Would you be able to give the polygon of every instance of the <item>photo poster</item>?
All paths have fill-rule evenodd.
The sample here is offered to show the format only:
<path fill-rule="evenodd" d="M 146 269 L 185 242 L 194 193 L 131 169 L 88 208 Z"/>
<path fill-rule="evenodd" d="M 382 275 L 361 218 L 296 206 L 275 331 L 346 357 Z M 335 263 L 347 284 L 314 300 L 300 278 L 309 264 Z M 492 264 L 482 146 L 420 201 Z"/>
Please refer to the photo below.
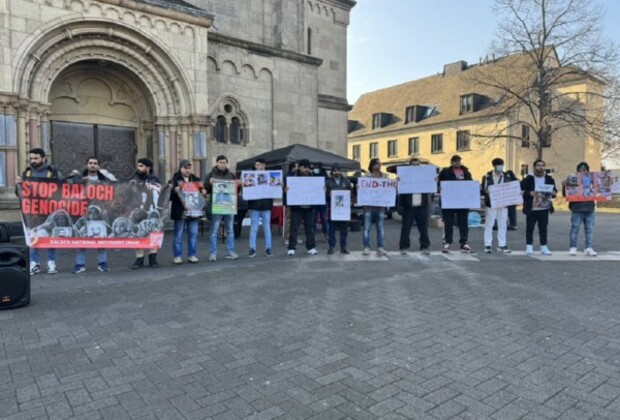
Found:
<path fill-rule="evenodd" d="M 521 185 L 519 181 L 512 181 L 509 182 L 492 185 L 488 187 L 491 204 L 491 208 L 502 208 L 514 205 L 519 205 L 523 204 L 523 198 L 521 189 Z"/>
<path fill-rule="evenodd" d="M 551 184 L 544 184 L 540 185 L 536 185 L 534 193 L 532 206 L 532 210 L 547 210 L 551 209 L 552 201 L 552 194 L 554 190 L 554 186 Z"/>
<path fill-rule="evenodd" d="M 169 185 L 164 186 L 152 183 L 121 182 L 115 183 L 75 183 L 64 180 L 26 178 L 18 187 L 22 220 L 26 244 L 33 248 L 92 248 L 133 249 L 160 248 L 163 241 L 165 221 L 168 217 Z"/>
<path fill-rule="evenodd" d="M 478 181 L 441 181 L 441 209 L 476 209 L 481 207 L 480 182 Z"/>
<path fill-rule="evenodd" d="M 206 200 L 201 193 L 203 186 L 201 182 L 182 182 L 179 183 L 179 188 L 178 195 L 185 208 L 184 215 L 187 218 L 200 218 L 204 216 L 204 208 Z"/>
<path fill-rule="evenodd" d="M 385 178 L 360 177 L 358 180 L 358 185 L 357 204 L 360 206 L 383 207 L 394 207 L 396 203 L 396 195 L 397 181 Z"/>
<path fill-rule="evenodd" d="M 216 179 L 213 184 L 212 195 L 212 215 L 235 215 L 237 212 L 237 195 L 236 180 L 226 180 Z"/>
<path fill-rule="evenodd" d="M 335 221 L 351 221 L 351 190 L 332 190 L 330 200 L 330 220 Z"/>
<path fill-rule="evenodd" d="M 437 193 L 436 167 L 432 165 L 421 165 L 419 166 L 397 166 L 397 173 L 400 179 L 398 183 L 398 194 L 419 193 Z"/>
<path fill-rule="evenodd" d="M 599 201 L 600 202 L 612 200 L 613 177 L 610 171 L 603 172 L 593 172 L 572 174 L 567 177 L 565 184 L 566 200 L 570 202 Z"/>
<path fill-rule="evenodd" d="M 281 199 L 283 194 L 282 186 L 283 184 L 282 170 L 266 170 L 264 171 L 242 171 L 241 177 L 242 181 L 242 191 L 243 197 L 246 201 L 250 200 L 267 199 Z"/>
<path fill-rule="evenodd" d="M 326 205 L 325 182 L 325 177 L 298 176 L 300 177 L 286 177 L 287 193 L 287 206 L 313 205 Z"/>
<path fill-rule="evenodd" d="M 615 170 L 611 171 L 608 172 L 610 172 L 611 184 L 611 190 L 612 194 L 620 194 L 620 170 Z"/>

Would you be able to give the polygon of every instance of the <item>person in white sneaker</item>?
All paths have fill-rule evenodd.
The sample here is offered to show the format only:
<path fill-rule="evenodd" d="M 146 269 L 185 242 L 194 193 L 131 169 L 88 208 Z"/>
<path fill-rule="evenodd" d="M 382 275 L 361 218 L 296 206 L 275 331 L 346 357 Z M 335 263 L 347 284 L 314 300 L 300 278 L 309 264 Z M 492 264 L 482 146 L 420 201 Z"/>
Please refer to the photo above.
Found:
<path fill-rule="evenodd" d="M 370 255 L 370 234 L 373 221 L 376 225 L 377 240 L 377 256 L 385 256 L 387 253 L 384 248 L 384 222 L 385 208 L 383 207 L 369 206 L 364 206 L 363 244 L 363 255 Z M 370 173 L 370 178 L 387 178 L 387 175 L 381 171 L 381 162 L 379 158 L 374 158 L 370 160 L 368 169 Z"/>
<path fill-rule="evenodd" d="M 573 256 L 577 255 L 577 248 L 579 232 L 582 223 L 584 227 L 585 245 L 585 254 L 589 256 L 598 256 L 593 247 L 593 234 L 595 222 L 595 212 L 596 204 L 593 199 L 592 201 L 573 201 L 569 202 L 569 208 L 571 211 L 571 225 L 569 237 L 569 254 Z M 591 169 L 587 162 L 580 162 L 576 169 L 578 174 L 587 175 Z M 566 180 L 562 184 L 562 194 L 566 197 Z"/>
<path fill-rule="evenodd" d="M 538 226 L 540 245 L 540 251 L 542 255 L 552 255 L 547 245 L 547 229 L 549 221 L 549 215 L 554 212 L 553 204 L 551 199 L 556 197 L 557 193 L 554 179 L 546 173 L 546 163 L 541 159 L 537 159 L 534 163 L 534 173 L 525 177 L 521 184 L 521 188 L 523 192 L 523 212 L 526 216 L 526 254 L 533 254 L 533 234 L 536 223 Z"/>
<path fill-rule="evenodd" d="M 61 179 L 62 176 L 59 170 L 47 161 L 45 151 L 40 148 L 34 148 L 29 151 L 29 160 L 30 164 L 24 171 L 21 176 L 16 177 L 16 184 L 21 184 L 24 178 L 35 179 Z M 35 248 L 30 248 L 30 274 L 32 275 L 41 272 L 40 268 L 39 249 Z M 47 274 L 54 274 L 58 273 L 56 265 L 57 250 L 53 248 L 47 248 Z M 19 189 L 18 187 L 15 192 L 18 193 Z"/>
<path fill-rule="evenodd" d="M 319 254 L 316 248 L 315 236 L 312 229 L 313 219 L 312 220 L 313 210 L 311 205 L 289 205 L 291 212 L 291 222 L 289 234 L 289 239 L 287 256 L 294 256 L 296 249 L 298 232 L 301 223 L 303 220 L 306 239 L 306 247 L 308 254 L 313 255 Z M 287 178 L 292 176 L 301 177 L 311 177 L 310 167 L 310 163 L 306 158 L 299 161 L 298 169 L 293 175 L 289 174 Z M 289 191 L 288 186 L 285 186 L 285 192 Z"/>
<path fill-rule="evenodd" d="M 516 178 L 508 172 L 504 172 L 504 161 L 500 158 L 496 158 L 492 160 L 493 170 L 488 172 L 482 179 L 481 184 L 481 188 L 485 201 L 485 228 L 484 233 L 485 249 L 485 253 L 492 253 L 493 227 L 497 220 L 497 230 L 498 252 L 507 253 L 511 252 L 506 243 L 508 212 L 508 207 L 492 207 L 489 191 L 490 186 L 516 181 Z"/>

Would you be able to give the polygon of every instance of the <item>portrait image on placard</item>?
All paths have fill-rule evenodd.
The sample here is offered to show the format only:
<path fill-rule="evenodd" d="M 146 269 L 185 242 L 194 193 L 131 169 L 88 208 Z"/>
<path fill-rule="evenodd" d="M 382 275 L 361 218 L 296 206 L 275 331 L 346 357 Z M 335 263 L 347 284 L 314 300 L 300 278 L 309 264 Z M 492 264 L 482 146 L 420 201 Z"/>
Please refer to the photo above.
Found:
<path fill-rule="evenodd" d="M 242 171 L 243 187 L 242 192 L 244 200 L 273 199 L 278 199 L 282 198 L 282 171 Z"/>
<path fill-rule="evenodd" d="M 190 218 L 198 218 L 204 216 L 204 207 L 206 203 L 206 200 L 199 191 L 202 189 L 202 182 L 179 182 L 179 188 L 178 195 L 185 208 L 184 211 L 184 216 Z"/>
<path fill-rule="evenodd" d="M 330 200 L 331 204 L 330 209 L 330 216 L 331 220 L 336 221 L 351 221 L 351 192 L 348 190 L 332 190 Z"/>
<path fill-rule="evenodd" d="M 232 215 L 236 214 L 237 210 L 236 182 L 233 180 L 216 180 L 213 185 L 212 204 L 212 214 L 221 215 Z"/>

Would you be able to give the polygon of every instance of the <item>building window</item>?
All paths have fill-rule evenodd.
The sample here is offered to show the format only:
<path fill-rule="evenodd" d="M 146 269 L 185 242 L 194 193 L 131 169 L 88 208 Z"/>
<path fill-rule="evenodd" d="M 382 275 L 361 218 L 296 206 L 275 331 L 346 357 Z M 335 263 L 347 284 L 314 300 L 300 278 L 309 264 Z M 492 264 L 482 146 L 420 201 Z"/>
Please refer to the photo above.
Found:
<path fill-rule="evenodd" d="M 418 137 L 408 138 L 408 152 L 409 156 L 414 155 L 418 155 L 419 153 L 419 139 Z"/>
<path fill-rule="evenodd" d="M 442 153 L 443 151 L 443 134 L 433 134 L 431 137 L 431 153 Z"/>
<path fill-rule="evenodd" d="M 374 129 L 381 128 L 382 124 L 381 126 L 382 115 L 379 113 L 375 114 L 373 114 L 372 125 L 372 129 Z"/>
<path fill-rule="evenodd" d="M 552 127 L 550 126 L 546 126 L 543 134 L 544 136 L 541 142 L 541 146 L 544 148 L 548 148 L 551 147 L 552 141 Z"/>
<path fill-rule="evenodd" d="M 240 107 L 239 103 L 236 98 L 227 95 L 218 99 L 215 106 L 211 111 L 211 115 L 217 115 L 215 122 L 211 129 L 211 136 L 217 143 L 239 145 L 247 145 L 249 141 L 249 124 L 247 115 L 244 110 Z"/>
<path fill-rule="evenodd" d="M 360 160 L 360 154 L 361 156 L 360 149 L 360 145 L 355 145 L 353 146 L 352 147 L 352 158 L 355 160 Z"/>
<path fill-rule="evenodd" d="M 313 29 L 309 28 L 307 30 L 307 54 L 310 55 L 312 54 L 312 30 Z"/>
<path fill-rule="evenodd" d="M 470 132 L 468 131 L 457 131 L 456 142 L 456 147 L 457 151 L 463 151 L 470 150 Z"/>
<path fill-rule="evenodd" d="M 460 101 L 461 101 L 460 106 L 460 114 L 464 114 L 469 113 L 474 111 L 474 96 L 475 95 L 471 94 L 469 95 L 461 96 Z"/>
<path fill-rule="evenodd" d="M 527 124 L 522 124 L 521 129 L 521 147 L 525 148 L 529 148 L 530 146 L 530 128 Z"/>
<path fill-rule="evenodd" d="M 223 115 L 219 115 L 216 120 L 215 131 L 215 138 L 218 143 L 226 143 L 227 141 L 227 126 L 226 119 Z"/>
<path fill-rule="evenodd" d="M 408 124 L 415 121 L 416 106 L 411 106 L 406 108 L 405 123 L 406 124 Z"/>
<path fill-rule="evenodd" d="M 391 140 L 389 141 L 388 142 L 388 157 L 394 157 L 398 155 L 397 144 L 397 140 Z"/>
<path fill-rule="evenodd" d="M 229 135 L 230 143 L 233 144 L 237 144 L 237 145 L 241 144 L 241 128 L 240 121 L 238 117 L 234 117 L 231 119 L 231 123 L 229 129 Z"/>
<path fill-rule="evenodd" d="M 377 158 L 378 156 L 378 143 L 376 142 L 374 142 L 369 144 L 369 154 L 370 158 Z"/>
<path fill-rule="evenodd" d="M 528 175 L 529 171 L 529 165 L 527 164 L 521 164 L 521 166 L 520 173 L 522 178 L 523 178 Z"/>
<path fill-rule="evenodd" d="M 17 149 L 16 148 L 16 123 L 15 116 L 11 115 L 0 115 L 0 188 L 14 184 L 16 172 Z"/>

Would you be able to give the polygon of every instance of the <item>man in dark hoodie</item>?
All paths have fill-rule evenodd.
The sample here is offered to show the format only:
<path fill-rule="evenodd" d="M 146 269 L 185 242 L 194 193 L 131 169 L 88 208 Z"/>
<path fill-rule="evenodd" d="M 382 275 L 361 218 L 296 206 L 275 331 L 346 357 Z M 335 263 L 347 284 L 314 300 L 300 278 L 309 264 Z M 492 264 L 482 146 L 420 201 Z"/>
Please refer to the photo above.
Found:
<path fill-rule="evenodd" d="M 82 176 L 80 182 L 96 184 L 109 184 L 113 181 L 105 175 L 100 170 L 98 157 L 92 156 L 87 158 L 87 168 L 82 172 Z M 80 249 L 76 250 L 75 265 L 73 273 L 76 274 L 86 271 L 86 249 Z M 109 270 L 107 263 L 107 253 L 105 248 L 97 249 L 98 253 L 97 263 L 98 261 L 98 270 L 102 272 L 108 272 Z M 85 223 L 88 219 L 88 215 L 86 215 Z"/>
<path fill-rule="evenodd" d="M 552 202 L 548 203 L 537 202 L 533 199 L 538 196 L 547 196 L 545 201 L 550 201 L 550 198 L 555 198 L 557 191 L 554 179 L 545 172 L 546 163 L 541 159 L 537 159 L 534 163 L 534 173 L 526 176 L 521 183 L 521 188 L 523 192 L 523 212 L 526 216 L 526 254 L 530 255 L 533 254 L 533 234 L 536 223 L 538 225 L 540 244 L 540 251 L 542 255 L 552 255 L 547 245 L 547 229 L 549 221 L 549 216 L 554 210 Z M 550 193 L 538 191 L 543 188 L 549 188 L 553 191 Z"/>
<path fill-rule="evenodd" d="M 421 194 L 401 194 L 399 198 L 403 209 L 401 230 L 399 246 L 402 255 L 406 255 L 407 251 L 410 247 L 410 233 L 414 220 L 419 233 L 420 252 L 424 255 L 430 255 L 429 246 L 430 248 L 430 241 L 428 233 L 428 216 L 429 218 L 428 206 L 432 199 L 432 194 L 425 193 Z M 421 163 L 417 157 L 413 157 L 410 161 L 410 165 L 418 167 Z"/>
<path fill-rule="evenodd" d="M 585 243 L 585 247 L 584 251 L 587 256 L 598 256 L 593 247 L 593 233 L 595 222 L 595 201 L 582 201 L 580 202 L 569 202 L 569 208 L 571 211 L 571 226 L 569 238 L 570 245 L 569 254 L 575 256 L 577 252 L 578 237 L 581 224 L 584 224 Z M 577 172 L 585 175 L 589 173 L 590 168 L 587 162 L 580 162 L 576 167 Z M 566 182 L 562 182 L 562 194 L 566 197 Z"/>
<path fill-rule="evenodd" d="M 170 200 L 171 202 L 171 218 L 174 222 L 173 260 L 175 264 L 182 264 L 183 244 L 183 236 L 185 231 L 187 231 L 187 248 L 188 262 L 195 263 L 199 261 L 197 255 L 197 241 L 199 218 L 186 215 L 186 207 L 180 195 L 182 183 L 200 183 L 201 179 L 192 173 L 192 165 L 190 161 L 182 159 L 179 163 L 179 168 L 178 172 L 174 174 L 170 182 L 171 186 Z M 199 192 L 206 197 L 206 190 L 202 187 Z"/>
<path fill-rule="evenodd" d="M 453 228 L 456 220 L 458 225 L 460 236 L 460 247 L 462 252 L 470 253 L 473 252 L 468 243 L 468 221 L 469 209 L 442 209 L 442 216 L 444 224 L 444 243 L 442 251 L 446 253 L 450 252 L 450 247 L 453 240 Z M 461 164 L 461 156 L 455 155 L 450 159 L 451 166 L 441 170 L 438 176 L 438 181 L 463 181 L 472 180 L 472 176 L 467 167 Z"/>
<path fill-rule="evenodd" d="M 291 205 L 291 223 L 289 235 L 289 241 L 288 245 L 287 256 L 294 256 L 296 252 L 297 239 L 299 227 L 303 219 L 306 238 L 306 245 L 307 253 L 311 255 L 316 255 L 319 253 L 316 249 L 315 236 L 312 227 L 313 221 L 312 217 L 313 213 L 312 206 L 306 205 Z M 298 168 L 294 176 L 311 176 L 310 167 L 310 162 L 306 159 L 301 159 Z M 287 186 L 284 190 L 288 190 Z"/>
<path fill-rule="evenodd" d="M 220 224 L 224 221 L 226 229 L 226 259 L 236 260 L 240 257 L 234 252 L 235 241 L 234 230 L 234 215 L 220 215 L 212 214 L 212 226 L 210 236 L 210 254 L 209 261 L 217 261 L 217 241 Z M 219 155 L 216 159 L 216 165 L 207 176 L 204 183 L 204 187 L 211 196 L 212 203 L 219 194 L 213 190 L 216 180 L 236 180 L 235 175 L 228 168 L 228 161 L 227 157 L 223 155 Z"/>
<path fill-rule="evenodd" d="M 59 170 L 47 161 L 45 151 L 40 148 L 34 148 L 29 151 L 29 160 L 30 164 L 24 171 L 21 177 L 16 177 L 16 184 L 21 184 L 24 178 L 37 179 L 52 179 L 59 180 L 62 176 Z M 30 248 L 30 274 L 32 275 L 40 272 L 40 263 L 39 250 L 35 248 Z M 54 274 L 58 272 L 56 267 L 57 251 L 52 247 L 47 250 L 47 274 Z"/>
<path fill-rule="evenodd" d="M 153 173 L 153 163 L 151 159 L 145 157 L 138 160 L 134 177 L 132 181 L 136 186 L 142 190 L 140 193 L 142 202 L 141 207 L 146 213 L 156 209 L 159 193 L 161 190 L 161 185 L 159 180 Z M 145 249 L 136 249 L 136 260 L 131 268 L 136 270 L 144 266 Z M 149 266 L 152 268 L 158 268 L 157 255 L 157 248 L 148 249 L 149 257 Z"/>
<path fill-rule="evenodd" d="M 336 244 L 336 231 L 339 231 L 340 239 L 340 252 L 343 254 L 348 254 L 350 253 L 347 248 L 347 241 L 349 221 L 335 221 L 330 218 L 329 223 L 328 250 L 328 254 L 333 254 Z M 352 184 L 347 178 L 342 175 L 341 169 L 339 163 L 333 163 L 331 170 L 331 177 L 327 179 L 326 184 L 327 203 L 331 206 L 331 192 L 341 190 L 347 191 L 352 191 Z"/>
<path fill-rule="evenodd" d="M 327 217 L 327 205 L 314 205 L 313 208 L 313 231 L 315 235 L 315 241 L 317 237 L 316 232 L 317 232 L 316 225 L 318 219 L 320 216 L 320 219 L 324 242 L 328 242 L 328 231 L 329 227 Z M 323 177 L 326 182 L 328 178 L 328 174 L 324 167 L 322 162 L 316 162 L 312 170 L 312 176 L 318 176 Z"/>

